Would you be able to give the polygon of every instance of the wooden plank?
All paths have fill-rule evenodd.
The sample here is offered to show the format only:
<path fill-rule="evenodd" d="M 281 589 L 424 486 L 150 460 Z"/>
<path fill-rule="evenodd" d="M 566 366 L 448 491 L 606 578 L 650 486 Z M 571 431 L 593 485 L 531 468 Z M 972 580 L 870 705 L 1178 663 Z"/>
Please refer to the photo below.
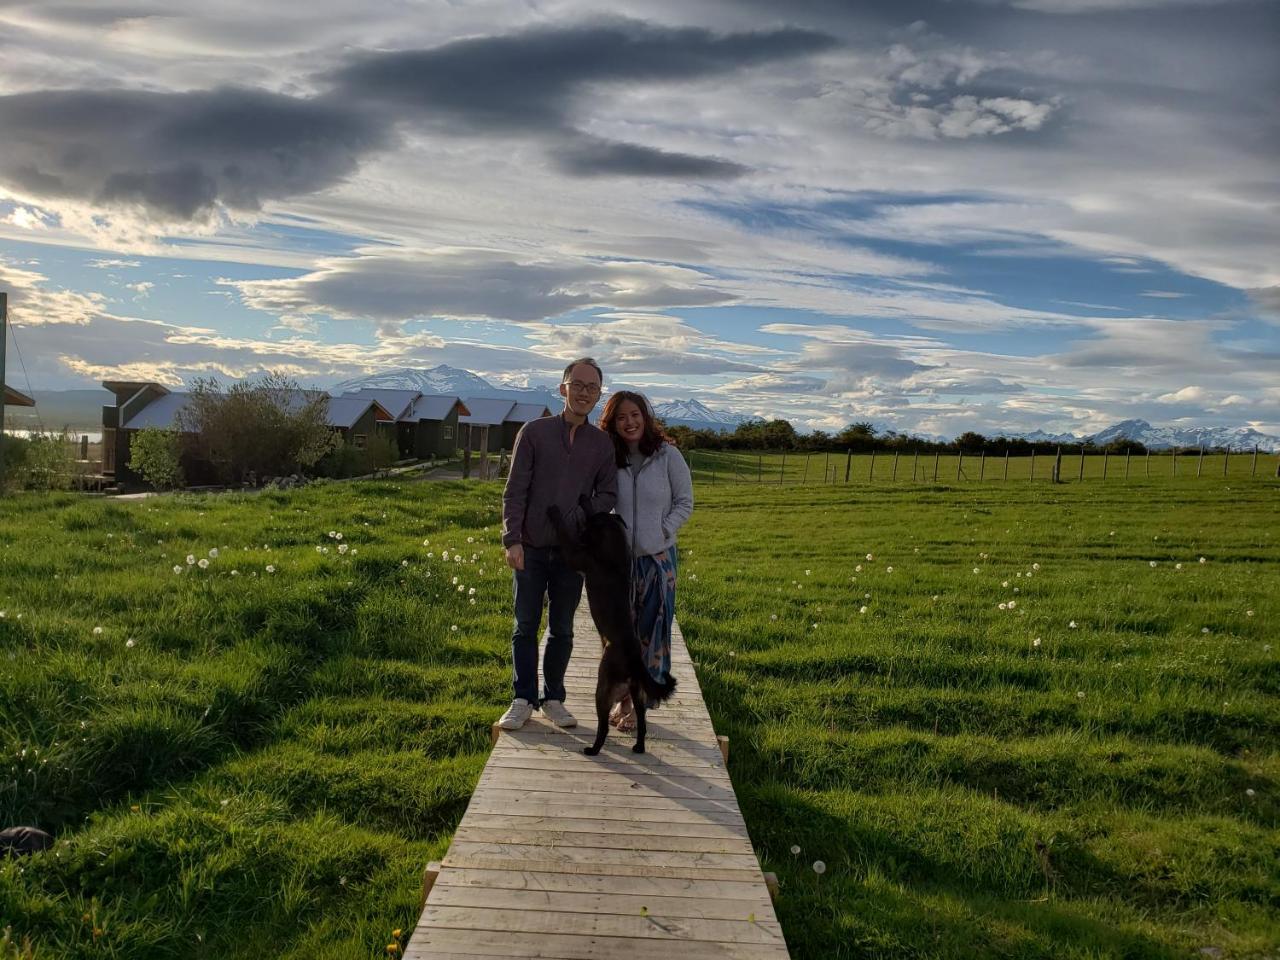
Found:
<path fill-rule="evenodd" d="M 622 960 L 635 956 L 636 947 L 648 945 L 650 949 L 661 949 L 665 958 L 678 957 L 688 960 L 773 960 L 787 956 L 784 946 L 773 944 L 721 944 L 695 941 L 682 943 L 643 941 L 625 937 L 554 934 L 533 936 L 475 930 L 436 929 L 427 926 L 418 928 L 405 955 L 406 960 L 434 960 L 442 951 L 467 956 L 494 956 L 528 958 L 536 960 Z"/>
<path fill-rule="evenodd" d="M 508 858 L 519 866 L 529 861 L 587 865 L 616 865 L 642 871 L 652 868 L 674 867 L 679 869 L 701 867 L 759 875 L 758 863 L 752 853 L 716 853 L 693 851 L 645 850 L 621 849 L 615 847 L 576 846 L 569 843 L 552 845 L 517 841 L 493 842 L 454 839 L 443 863 L 447 868 L 450 858 Z"/>
<path fill-rule="evenodd" d="M 489 767 L 495 770 L 536 770 L 551 774 L 562 773 L 578 776 L 585 775 L 595 776 L 601 773 L 612 773 L 624 778 L 651 777 L 679 780 L 697 780 L 722 783 L 727 783 L 731 780 L 723 764 L 713 765 L 708 763 L 696 764 L 689 762 L 681 765 L 667 764 L 660 762 L 633 762 L 631 757 L 617 759 L 603 752 L 597 757 L 588 757 L 579 753 L 565 752 L 553 757 L 543 757 L 506 754 L 489 759 Z"/>
<path fill-rule="evenodd" d="M 588 798 L 583 797 L 581 793 L 571 790 L 561 792 L 542 789 L 529 789 L 519 786 L 489 787 L 481 794 L 473 795 L 472 803 L 479 801 L 483 804 L 492 802 L 497 804 L 527 802 L 533 804 L 581 804 L 589 801 L 599 809 L 618 809 L 621 805 L 613 801 L 606 795 Z M 707 798 L 675 798 L 659 796 L 628 796 L 624 806 L 635 811 L 641 809 L 667 811 L 672 813 L 685 812 L 691 815 L 731 815 L 741 818 L 740 812 L 734 803 L 723 800 Z"/>
<path fill-rule="evenodd" d="M 552 873 L 511 869 L 473 868 L 457 868 L 442 871 L 432 893 L 451 886 L 477 887 L 489 891 L 502 891 L 494 897 L 505 897 L 508 891 L 519 890 L 571 893 L 577 896 L 599 895 L 680 898 L 701 900 L 752 901 L 759 897 L 759 885 L 753 882 L 725 881 L 708 882 L 704 880 L 640 875 L 633 873 Z"/>
<path fill-rule="evenodd" d="M 729 881 L 751 883 L 761 883 L 758 865 L 753 869 L 741 864 L 729 866 L 692 865 L 697 856 L 686 856 L 685 865 L 659 863 L 656 857 L 647 862 L 640 856 L 600 856 L 593 860 L 561 858 L 536 859 L 537 854 L 548 852 L 541 848 L 524 848 L 526 856 L 518 856 L 513 852 L 521 848 L 490 845 L 478 850 L 466 849 L 448 853 L 442 864 L 442 868 L 469 868 L 490 870 L 507 869 L 546 873 L 595 874 L 604 871 L 641 871 L 655 877 L 704 881 Z"/>
<path fill-rule="evenodd" d="M 524 844 L 556 848 L 562 845 L 626 851 L 665 851 L 707 853 L 734 853 L 754 856 L 754 851 L 745 835 L 699 836 L 680 836 L 641 830 L 602 832 L 596 824 L 596 830 L 573 830 L 508 824 L 504 827 L 462 825 L 456 830 L 455 839 L 483 843 Z"/>
<path fill-rule="evenodd" d="M 549 912 L 494 907 L 438 906 L 431 903 L 423 913 L 420 924 L 437 928 L 468 931 L 498 930 L 539 936 L 574 934 L 592 936 L 621 937 L 644 942 L 647 947 L 659 947 L 655 941 L 707 942 L 713 944 L 775 944 L 782 938 L 778 923 L 745 918 L 729 920 L 659 916 L 647 910 L 630 915 L 585 913 L 579 911 Z"/>
<path fill-rule="evenodd" d="M 543 805 L 540 809 L 496 812 L 469 808 L 465 825 L 490 828 L 508 826 L 514 829 L 559 829 L 577 832 L 601 832 L 624 830 L 653 830 L 656 823 L 673 836 L 694 837 L 747 837 L 746 829 L 740 818 L 717 821 L 695 813 L 685 820 L 673 820 L 669 815 L 679 811 L 634 811 L 622 806 L 601 808 L 565 805 L 553 807 Z M 606 816 L 616 810 L 616 816 Z"/>
<path fill-rule="evenodd" d="M 641 894 L 563 892 L 532 890 L 504 890 L 499 901 L 503 909 L 544 911 L 562 913 L 612 914 L 638 917 L 644 910 L 651 916 L 741 921 L 754 916 L 759 922 L 762 917 L 774 917 L 768 900 L 751 899 L 746 895 L 725 899 L 710 899 L 685 896 L 648 896 Z M 493 893 L 488 890 L 465 886 L 450 886 L 435 893 L 432 899 L 433 906 L 486 908 L 496 902 Z"/>

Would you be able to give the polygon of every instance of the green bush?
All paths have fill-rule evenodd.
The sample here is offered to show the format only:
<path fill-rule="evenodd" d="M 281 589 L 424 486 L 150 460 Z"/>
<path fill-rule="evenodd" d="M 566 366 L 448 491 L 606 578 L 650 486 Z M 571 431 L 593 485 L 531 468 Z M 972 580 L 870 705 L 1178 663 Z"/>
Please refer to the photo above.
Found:
<path fill-rule="evenodd" d="M 171 490 L 185 485 L 181 461 L 181 436 L 174 431 L 152 428 L 147 428 L 134 433 L 130 443 L 130 468 L 138 473 L 159 490 Z"/>

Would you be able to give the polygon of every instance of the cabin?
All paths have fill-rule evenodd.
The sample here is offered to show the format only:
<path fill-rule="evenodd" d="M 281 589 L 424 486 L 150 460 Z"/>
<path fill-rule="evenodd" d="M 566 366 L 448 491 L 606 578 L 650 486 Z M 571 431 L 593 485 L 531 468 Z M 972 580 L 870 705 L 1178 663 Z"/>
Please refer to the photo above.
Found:
<path fill-rule="evenodd" d="M 388 436 L 394 435 L 398 457 L 402 459 L 423 459 L 453 456 L 457 446 L 458 417 L 469 413 L 461 398 L 444 395 L 428 394 L 409 389 L 362 388 L 345 393 L 343 397 L 367 397 L 378 401 L 393 417 L 394 423 L 385 428 Z"/>
<path fill-rule="evenodd" d="M 4 393 L 3 406 L 12 406 L 35 407 L 35 402 L 32 398 L 5 384 Z"/>
<path fill-rule="evenodd" d="M 551 410 L 543 404 L 531 403 L 515 403 L 503 422 L 503 440 L 502 447 L 509 451 L 513 450 L 516 436 L 521 428 L 529 421 L 553 415 Z"/>

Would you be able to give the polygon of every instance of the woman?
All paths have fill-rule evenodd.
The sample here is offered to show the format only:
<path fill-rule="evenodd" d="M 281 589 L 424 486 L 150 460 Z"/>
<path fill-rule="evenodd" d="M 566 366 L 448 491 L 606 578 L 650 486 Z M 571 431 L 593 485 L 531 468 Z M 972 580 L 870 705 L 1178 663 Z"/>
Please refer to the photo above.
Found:
<path fill-rule="evenodd" d="M 618 468 L 618 495 L 615 510 L 625 521 L 633 559 L 632 580 L 633 613 L 646 667 L 659 681 L 671 666 L 671 631 L 674 615 L 677 562 L 676 533 L 688 520 L 694 507 L 690 471 L 674 442 L 655 420 L 646 397 L 631 391 L 620 391 L 610 396 L 598 424 L 614 441 Z M 621 732 L 635 730 L 635 716 L 629 695 L 616 705 L 609 719 Z"/>

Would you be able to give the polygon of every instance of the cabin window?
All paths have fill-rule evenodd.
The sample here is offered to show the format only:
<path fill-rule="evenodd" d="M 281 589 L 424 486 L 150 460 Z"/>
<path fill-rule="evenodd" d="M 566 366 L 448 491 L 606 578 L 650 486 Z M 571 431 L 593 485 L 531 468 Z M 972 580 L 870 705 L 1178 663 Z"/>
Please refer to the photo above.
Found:
<path fill-rule="evenodd" d="M 362 449 L 366 448 L 367 440 L 367 434 L 354 434 L 352 438 L 353 446 L 358 449 Z"/>
<path fill-rule="evenodd" d="M 453 439 L 454 434 L 452 425 L 446 424 L 442 426 L 442 438 L 446 440 Z"/>

